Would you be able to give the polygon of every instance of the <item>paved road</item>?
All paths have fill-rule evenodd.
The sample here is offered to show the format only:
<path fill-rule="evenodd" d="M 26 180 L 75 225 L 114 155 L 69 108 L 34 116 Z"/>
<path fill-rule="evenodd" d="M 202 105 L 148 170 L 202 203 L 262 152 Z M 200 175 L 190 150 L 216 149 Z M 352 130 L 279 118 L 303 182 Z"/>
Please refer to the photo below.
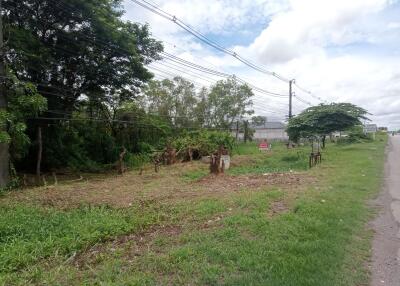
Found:
<path fill-rule="evenodd" d="M 375 202 L 381 209 L 379 216 L 372 222 L 375 233 L 373 243 L 372 266 L 372 277 L 371 286 L 378 286 L 382 285 L 389 286 L 400 286 L 400 234 L 399 230 L 400 222 L 400 136 L 390 136 L 389 143 L 387 150 L 387 157 L 385 165 L 385 183 L 384 188 L 380 195 Z"/>

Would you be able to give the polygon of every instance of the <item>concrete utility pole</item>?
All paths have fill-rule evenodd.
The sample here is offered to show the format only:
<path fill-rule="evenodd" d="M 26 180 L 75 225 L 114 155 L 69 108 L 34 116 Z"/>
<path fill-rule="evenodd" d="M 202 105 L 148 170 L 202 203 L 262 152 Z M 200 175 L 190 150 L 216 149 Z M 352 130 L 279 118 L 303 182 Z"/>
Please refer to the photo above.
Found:
<path fill-rule="evenodd" d="M 5 81 L 5 66 L 3 34 L 3 24 L 2 19 L 3 15 L 2 12 L 2 0 L 0 0 L 0 111 L 5 111 L 7 107 L 7 102 L 4 85 Z M 9 147 L 7 143 L 0 143 L 0 188 L 6 187 L 9 182 L 10 177 L 9 172 Z M 6 131 L 6 126 L 2 126 L 0 122 L 0 131 Z"/>
<path fill-rule="evenodd" d="M 289 119 L 293 117 L 292 108 L 292 99 L 293 95 L 292 88 L 293 83 L 295 83 L 295 80 L 293 79 L 289 81 L 289 113 L 288 115 Z"/>

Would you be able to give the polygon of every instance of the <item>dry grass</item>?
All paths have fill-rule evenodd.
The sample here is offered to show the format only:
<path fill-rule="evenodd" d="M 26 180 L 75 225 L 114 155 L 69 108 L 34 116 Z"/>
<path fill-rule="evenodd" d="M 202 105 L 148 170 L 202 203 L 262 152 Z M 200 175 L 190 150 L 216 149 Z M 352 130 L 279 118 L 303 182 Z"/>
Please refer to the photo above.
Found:
<path fill-rule="evenodd" d="M 167 201 L 171 202 L 208 197 L 208 198 L 225 196 L 243 189 L 252 190 L 268 187 L 277 187 L 294 192 L 304 185 L 312 183 L 315 179 L 304 173 L 276 173 L 272 174 L 240 176 L 221 175 L 217 176 L 209 175 L 199 180 L 191 181 L 184 180 L 183 174 L 192 171 L 207 171 L 207 165 L 197 162 L 190 162 L 162 168 L 158 174 L 148 168 L 140 176 L 136 170 L 126 173 L 122 176 L 117 175 L 95 176 L 76 182 L 51 186 L 26 189 L 19 192 L 15 192 L 1 199 L 0 203 L 7 203 L 7 201 L 18 201 L 65 209 L 77 207 L 83 204 L 96 205 L 109 205 L 114 207 L 123 208 L 149 201 Z M 233 164 L 243 163 L 245 157 L 237 156 Z"/>

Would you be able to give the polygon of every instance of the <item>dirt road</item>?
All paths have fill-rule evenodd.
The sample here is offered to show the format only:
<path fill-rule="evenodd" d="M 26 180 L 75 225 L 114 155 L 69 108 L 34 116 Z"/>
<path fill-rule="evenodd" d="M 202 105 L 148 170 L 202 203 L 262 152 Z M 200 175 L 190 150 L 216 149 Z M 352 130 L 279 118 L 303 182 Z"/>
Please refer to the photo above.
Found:
<path fill-rule="evenodd" d="M 387 157 L 385 165 L 385 182 L 383 190 L 375 202 L 377 206 L 381 208 L 380 215 L 372 222 L 375 233 L 373 242 L 372 257 L 372 277 L 371 286 L 383 285 L 390 286 L 400 286 L 400 234 L 399 230 L 400 220 L 400 136 L 390 136 L 389 143 L 387 150 Z"/>

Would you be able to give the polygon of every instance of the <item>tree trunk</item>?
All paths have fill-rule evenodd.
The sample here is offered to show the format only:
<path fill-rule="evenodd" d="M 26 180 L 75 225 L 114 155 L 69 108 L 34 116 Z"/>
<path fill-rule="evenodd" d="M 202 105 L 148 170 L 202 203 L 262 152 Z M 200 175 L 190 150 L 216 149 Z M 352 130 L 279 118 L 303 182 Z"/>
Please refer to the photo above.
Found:
<path fill-rule="evenodd" d="M 123 147 L 122 151 L 119 155 L 118 170 L 119 174 L 123 174 L 125 171 L 124 161 L 123 161 L 127 151 L 125 147 Z"/>
<path fill-rule="evenodd" d="M 40 184 L 41 170 L 42 152 L 42 131 L 41 126 L 38 126 L 37 131 L 37 135 L 38 149 L 37 158 L 36 173 L 37 183 Z"/>
<path fill-rule="evenodd" d="M 323 135 L 322 140 L 322 149 L 325 149 L 326 141 L 326 135 Z"/>
<path fill-rule="evenodd" d="M 244 121 L 244 143 L 247 143 L 248 135 L 248 121 Z"/>
<path fill-rule="evenodd" d="M 172 148 L 172 146 L 168 144 L 165 152 L 166 158 L 166 164 L 168 165 L 172 165 L 176 163 L 176 149 Z"/>

